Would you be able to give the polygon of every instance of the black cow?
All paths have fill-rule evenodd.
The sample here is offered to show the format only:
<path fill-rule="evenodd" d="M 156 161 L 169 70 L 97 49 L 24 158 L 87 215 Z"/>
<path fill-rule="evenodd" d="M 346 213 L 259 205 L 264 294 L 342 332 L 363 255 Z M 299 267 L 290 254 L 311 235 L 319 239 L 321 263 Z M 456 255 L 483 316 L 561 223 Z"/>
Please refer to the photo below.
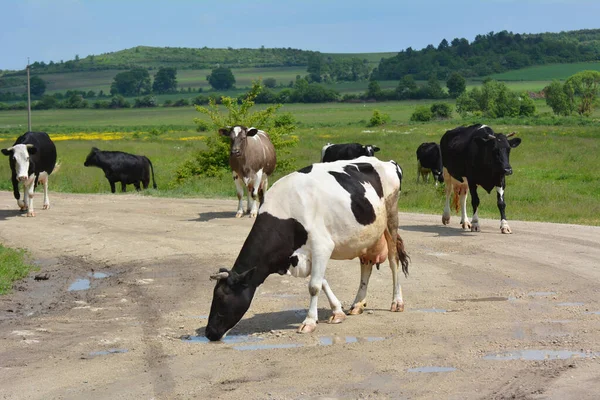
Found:
<path fill-rule="evenodd" d="M 442 136 L 440 144 L 444 169 L 444 175 L 446 194 L 446 203 L 442 219 L 444 225 L 448 224 L 450 219 L 450 196 L 454 190 L 456 196 L 460 196 L 461 212 L 461 222 L 463 229 L 471 229 L 471 231 L 479 231 L 478 214 L 479 198 L 477 194 L 477 185 L 482 186 L 489 194 L 495 186 L 497 192 L 497 203 L 501 217 L 501 223 L 500 228 L 502 233 L 512 233 L 506 220 L 504 196 L 505 184 L 505 176 L 513 174 L 509 160 L 510 150 L 518 146 L 521 142 L 520 138 L 507 139 L 515 134 L 514 132 L 506 136 L 500 133 L 494 133 L 492 129 L 485 125 L 478 124 L 467 127 L 459 127 L 448 131 Z M 466 214 L 467 186 L 472 198 L 473 216 L 470 224 Z"/>
<path fill-rule="evenodd" d="M 87 167 L 93 166 L 101 168 L 110 184 L 111 192 L 115 194 L 115 182 L 121 182 L 122 192 L 126 192 L 126 184 L 133 184 L 138 192 L 140 189 L 140 181 L 143 185 L 144 189 L 147 189 L 150 181 L 150 171 L 152 174 L 153 188 L 158 189 L 155 181 L 153 167 L 151 162 L 147 157 L 135 155 L 119 151 L 102 151 L 93 146 L 83 165 Z"/>
<path fill-rule="evenodd" d="M 358 143 L 336 144 L 329 143 L 323 147 L 321 153 L 321 162 L 331 162 L 341 160 L 352 160 L 362 156 L 375 156 L 373 155 L 381 149 L 373 145 L 362 145 Z"/>
<path fill-rule="evenodd" d="M 432 173 L 435 179 L 436 184 L 444 182 L 442 158 L 440 147 L 436 142 L 427 142 L 420 145 L 417 150 L 416 153 L 418 163 L 417 182 L 419 181 L 419 177 L 422 177 L 423 181 L 428 182 L 429 174 Z"/>
<path fill-rule="evenodd" d="M 35 216 L 33 205 L 34 190 L 39 182 L 43 184 L 44 190 L 44 198 L 43 209 L 48 209 L 50 206 L 48 195 L 48 178 L 55 168 L 57 157 L 56 147 L 46 132 L 27 132 L 16 139 L 12 147 L 1 150 L 3 154 L 9 156 L 9 163 L 12 173 L 12 183 L 14 196 L 21 210 L 27 210 L 27 216 Z M 19 186 L 19 182 L 23 182 L 24 188 L 24 200 L 20 200 Z"/>
<path fill-rule="evenodd" d="M 341 305 L 325 278 L 325 272 L 329 259 L 346 260 L 361 258 L 361 282 L 350 314 L 359 314 L 366 303 L 367 288 L 373 265 L 387 257 L 392 270 L 393 296 L 390 311 L 403 312 L 404 304 L 398 276 L 400 264 L 404 273 L 408 273 L 409 260 L 398 232 L 398 201 L 401 184 L 402 170 L 394 161 L 384 162 L 372 157 L 362 157 L 356 160 L 327 163 L 317 163 L 283 177 L 266 193 L 257 218 L 231 270 L 223 269 L 210 277 L 217 280 L 205 335 L 209 340 L 219 340 L 238 323 L 248 309 L 258 286 L 272 274 L 287 274 L 303 278 L 310 276 L 308 288 L 311 299 L 308 313 L 299 330 L 303 334 L 316 330 L 319 292 L 323 290 L 332 309 L 331 323 L 341 323 L 346 317 Z"/>

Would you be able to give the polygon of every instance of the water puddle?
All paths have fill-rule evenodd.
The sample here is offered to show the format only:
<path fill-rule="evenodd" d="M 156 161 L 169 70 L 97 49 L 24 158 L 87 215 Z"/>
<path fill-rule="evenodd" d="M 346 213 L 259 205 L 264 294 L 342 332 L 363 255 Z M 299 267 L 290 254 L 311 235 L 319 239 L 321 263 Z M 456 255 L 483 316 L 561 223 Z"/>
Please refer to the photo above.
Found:
<path fill-rule="evenodd" d="M 197 316 L 191 316 L 187 318 L 198 319 L 208 319 L 208 315 L 199 315 Z"/>
<path fill-rule="evenodd" d="M 89 355 L 93 357 L 95 356 L 99 356 L 113 354 L 127 353 L 128 351 L 128 349 L 107 349 L 109 350 L 98 351 L 89 353 Z"/>
<path fill-rule="evenodd" d="M 456 368 L 450 367 L 429 366 L 426 366 L 424 367 L 412 368 L 407 370 L 407 372 L 426 373 L 451 372 L 456 370 Z"/>
<path fill-rule="evenodd" d="M 532 361 L 555 360 L 563 360 L 571 358 L 587 358 L 600 355 L 600 353 L 584 352 L 576 352 L 565 350 L 515 350 L 517 351 L 512 351 L 500 353 L 493 353 L 482 357 L 487 360 L 521 360 Z"/>
<path fill-rule="evenodd" d="M 414 311 L 417 312 L 436 313 L 445 313 L 448 311 L 444 309 L 430 308 L 432 309 L 415 309 L 410 311 Z"/>
<path fill-rule="evenodd" d="M 527 295 L 531 297 L 545 297 L 555 295 L 558 293 L 554 292 L 548 291 L 550 292 L 529 292 Z"/>
<path fill-rule="evenodd" d="M 72 283 L 67 290 L 70 291 L 81 291 L 90 289 L 91 285 L 90 279 L 86 278 L 79 278 Z M 101 272 L 90 272 L 86 275 L 93 279 L 103 279 L 108 277 L 112 274 Z"/>
<path fill-rule="evenodd" d="M 586 304 L 582 302 L 561 302 L 563 303 L 558 303 L 557 306 L 567 307 L 578 306 L 582 306 Z"/>
<path fill-rule="evenodd" d="M 232 344 L 250 342 L 256 342 L 264 339 L 254 336 L 246 335 L 229 335 L 219 341 L 213 343 L 221 343 Z M 198 336 L 186 335 L 181 338 L 184 342 L 197 343 L 210 343 L 211 341 L 204 336 Z"/>
<path fill-rule="evenodd" d="M 359 337 L 349 336 L 343 337 L 335 336 L 333 337 L 319 337 L 319 344 L 323 346 L 327 346 L 335 344 L 348 343 L 374 342 L 386 340 L 384 337 Z"/>
<path fill-rule="evenodd" d="M 585 314 L 591 314 L 600 315 L 600 311 L 589 311 L 585 312 Z"/>
<path fill-rule="evenodd" d="M 289 343 L 287 344 L 259 344 L 239 346 L 234 346 L 233 348 L 240 351 L 265 350 L 270 349 L 277 349 L 294 348 L 303 347 L 303 344 L 295 343 Z"/>
<path fill-rule="evenodd" d="M 492 302 L 503 301 L 507 301 L 510 299 L 507 297 L 484 297 L 486 298 L 481 298 L 461 299 L 454 299 L 451 301 L 460 302 Z"/>

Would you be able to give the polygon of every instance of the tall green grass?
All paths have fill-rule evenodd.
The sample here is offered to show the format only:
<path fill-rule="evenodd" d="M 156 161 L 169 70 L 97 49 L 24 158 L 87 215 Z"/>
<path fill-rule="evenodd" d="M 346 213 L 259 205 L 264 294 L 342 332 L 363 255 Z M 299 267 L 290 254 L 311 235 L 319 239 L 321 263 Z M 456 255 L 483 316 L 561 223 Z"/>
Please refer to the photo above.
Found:
<path fill-rule="evenodd" d="M 26 254 L 25 250 L 8 248 L 0 244 L 0 295 L 5 294 L 10 292 L 14 281 L 21 279 L 27 276 L 30 271 L 35 268 L 26 259 Z"/>

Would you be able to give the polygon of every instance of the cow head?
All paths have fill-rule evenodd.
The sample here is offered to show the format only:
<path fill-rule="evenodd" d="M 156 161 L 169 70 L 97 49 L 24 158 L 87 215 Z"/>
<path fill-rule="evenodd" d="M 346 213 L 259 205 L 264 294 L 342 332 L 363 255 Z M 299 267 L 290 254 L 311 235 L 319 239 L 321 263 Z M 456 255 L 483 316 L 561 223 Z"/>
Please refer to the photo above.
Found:
<path fill-rule="evenodd" d="M 509 160 L 510 152 L 511 148 L 517 147 L 521 142 L 520 138 L 507 139 L 516 133 L 512 133 L 507 136 L 500 133 L 483 136 L 477 137 L 474 139 L 480 149 L 482 158 L 491 163 L 492 170 L 501 175 L 510 175 L 513 173 Z"/>
<path fill-rule="evenodd" d="M 252 278 L 255 268 L 239 274 L 221 267 L 218 273 L 211 276 L 212 279 L 217 281 L 213 294 L 213 298 L 212 302 L 207 326 L 205 330 L 205 335 L 209 340 L 214 341 L 220 340 L 223 336 L 239 322 L 249 307 L 256 290 L 256 285 L 252 283 Z"/>
<path fill-rule="evenodd" d="M 376 152 L 380 151 L 380 148 L 376 146 L 372 145 L 364 145 L 363 148 L 365 152 L 365 155 L 372 157 Z"/>
<path fill-rule="evenodd" d="M 28 178 L 30 167 L 30 155 L 37 154 L 37 148 L 32 144 L 18 144 L 8 148 L 0 150 L 4 155 L 9 156 L 9 162 L 16 175 L 18 181 L 24 181 Z"/>
<path fill-rule="evenodd" d="M 219 129 L 219 134 L 223 136 L 228 136 L 231 140 L 230 155 L 236 157 L 241 157 L 245 152 L 246 145 L 247 141 L 247 137 L 251 137 L 257 134 L 259 131 L 258 129 L 253 127 L 247 128 L 243 126 L 238 125 L 231 128 L 223 128 Z"/>
<path fill-rule="evenodd" d="M 86 167 L 93 166 L 97 166 L 98 164 L 97 156 L 100 151 L 98 148 L 94 147 L 93 146 L 84 163 L 85 168 Z"/>

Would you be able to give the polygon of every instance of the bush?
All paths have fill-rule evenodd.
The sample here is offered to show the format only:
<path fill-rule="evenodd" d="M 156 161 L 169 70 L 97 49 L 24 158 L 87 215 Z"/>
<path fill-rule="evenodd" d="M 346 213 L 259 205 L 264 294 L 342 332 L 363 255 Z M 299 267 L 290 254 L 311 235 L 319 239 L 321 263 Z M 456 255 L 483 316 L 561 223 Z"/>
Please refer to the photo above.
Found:
<path fill-rule="evenodd" d="M 274 78 L 265 78 L 263 82 L 265 88 L 275 88 L 276 86 L 276 79 Z"/>
<path fill-rule="evenodd" d="M 173 105 L 173 101 L 169 99 L 168 99 L 163 102 L 163 107 L 169 107 Z"/>
<path fill-rule="evenodd" d="M 431 105 L 430 109 L 434 118 L 447 119 L 451 118 L 453 109 L 451 105 L 447 103 L 435 103 Z"/>
<path fill-rule="evenodd" d="M 202 95 L 198 95 L 192 100 L 192 104 L 197 105 L 205 105 L 209 104 L 209 97 Z"/>
<path fill-rule="evenodd" d="M 178 100 L 173 103 L 173 107 L 180 107 L 189 106 L 190 104 L 189 100 L 184 98 Z"/>
<path fill-rule="evenodd" d="M 134 108 L 143 108 L 156 107 L 158 106 L 158 102 L 155 96 L 147 95 L 142 98 L 136 98 L 134 102 Z"/>
<path fill-rule="evenodd" d="M 117 96 L 112 97 L 110 101 L 110 108 L 116 109 L 119 108 L 130 108 L 131 104 L 121 95 L 117 95 Z"/>
<path fill-rule="evenodd" d="M 111 104 L 109 101 L 103 100 L 99 100 L 93 103 L 93 108 L 96 109 L 106 109 L 111 108 Z"/>
<path fill-rule="evenodd" d="M 367 125 L 369 127 L 373 127 L 385 125 L 385 124 L 390 122 L 391 119 L 389 115 L 387 114 L 382 113 L 378 110 L 374 110 L 372 116 Z"/>
<path fill-rule="evenodd" d="M 410 118 L 410 121 L 421 122 L 425 122 L 429 121 L 433 118 L 433 114 L 430 107 L 424 106 L 418 106 L 413 113 Z"/>

